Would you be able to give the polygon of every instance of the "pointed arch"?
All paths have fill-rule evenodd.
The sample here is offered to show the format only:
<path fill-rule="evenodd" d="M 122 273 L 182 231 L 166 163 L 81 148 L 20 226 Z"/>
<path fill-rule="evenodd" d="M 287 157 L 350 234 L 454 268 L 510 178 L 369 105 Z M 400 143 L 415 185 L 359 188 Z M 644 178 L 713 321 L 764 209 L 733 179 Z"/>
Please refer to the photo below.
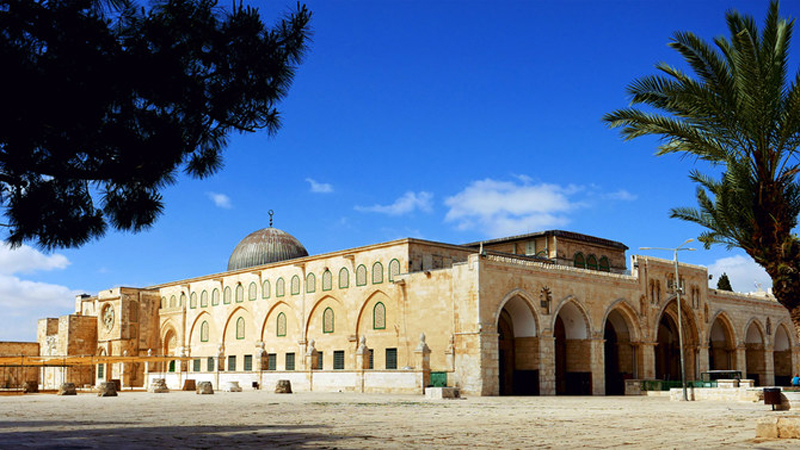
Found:
<path fill-rule="evenodd" d="M 492 320 L 496 327 L 499 323 L 502 310 L 508 307 L 515 333 L 515 337 L 538 336 L 540 327 L 538 314 L 535 307 L 536 302 L 531 294 L 521 288 L 516 288 L 506 294 L 500 302 L 493 315 Z M 516 298 L 520 298 L 519 302 L 515 300 L 512 302 Z"/>
<path fill-rule="evenodd" d="M 312 321 L 316 320 L 320 321 L 319 325 L 320 331 L 319 335 L 322 335 L 322 314 L 326 307 L 333 306 L 335 320 L 340 320 L 334 331 L 337 335 L 343 332 L 348 332 L 352 331 L 347 327 L 346 318 L 342 301 L 332 295 L 326 295 L 315 302 L 308 315 L 306 322 L 304 326 L 307 336 L 311 334 Z"/>
<path fill-rule="evenodd" d="M 567 318 L 571 320 L 571 324 L 564 323 L 567 339 L 588 339 L 592 334 L 593 328 L 591 322 L 590 316 L 584 306 L 576 297 L 569 295 L 559 302 L 552 315 L 551 329 L 555 329 L 557 319 L 563 310 L 568 316 Z"/>
<path fill-rule="evenodd" d="M 397 325 L 398 311 L 396 301 L 386 294 L 383 290 L 378 289 L 374 291 L 361 303 L 357 317 L 355 333 L 359 336 L 368 334 L 381 333 L 387 331 L 394 332 L 394 325 Z M 385 308 L 385 328 L 376 330 L 373 326 L 373 318 L 374 308 L 378 303 L 382 303 Z"/>
<path fill-rule="evenodd" d="M 286 336 L 279 336 L 282 338 L 290 338 L 299 332 L 300 329 L 298 325 L 301 321 L 298 317 L 298 313 L 292 305 L 283 301 L 279 301 L 270 307 L 261 324 L 260 339 L 265 342 L 269 342 L 278 337 L 276 328 L 277 320 L 277 315 L 284 313 L 287 319 L 287 323 Z"/>
<path fill-rule="evenodd" d="M 209 337 L 208 342 L 214 342 L 213 336 L 216 329 L 216 325 L 213 316 L 206 311 L 204 311 L 197 315 L 197 317 L 192 322 L 189 329 L 189 340 L 190 346 L 200 341 L 199 337 L 200 333 L 200 325 L 205 321 L 209 323 Z M 194 339 L 197 335 L 198 339 Z"/>
<path fill-rule="evenodd" d="M 251 324 L 253 321 L 253 316 L 251 311 L 247 308 L 246 304 L 239 305 L 230 312 L 226 318 L 222 331 L 221 340 L 224 344 L 237 341 L 235 331 L 236 323 L 233 318 L 245 317 L 245 329 L 253 329 L 252 326 L 247 324 L 248 320 Z M 256 334 L 251 331 L 248 335 L 252 338 Z M 229 333 L 234 338 L 229 340 Z M 246 335 L 244 339 L 249 339 Z M 232 328 L 234 332 L 231 332 Z"/>
<path fill-rule="evenodd" d="M 603 329 L 605 328 L 605 324 L 607 323 L 612 312 L 617 312 L 624 318 L 626 326 L 630 334 L 630 342 L 639 342 L 641 339 L 641 329 L 635 308 L 630 303 L 627 299 L 621 298 L 611 303 L 606 310 L 603 320 Z"/>

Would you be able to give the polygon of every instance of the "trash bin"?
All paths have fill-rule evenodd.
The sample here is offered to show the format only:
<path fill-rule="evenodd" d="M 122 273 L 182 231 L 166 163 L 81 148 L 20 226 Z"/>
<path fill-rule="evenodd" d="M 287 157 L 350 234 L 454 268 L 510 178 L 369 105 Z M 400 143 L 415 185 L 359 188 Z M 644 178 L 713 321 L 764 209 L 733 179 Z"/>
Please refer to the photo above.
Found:
<path fill-rule="evenodd" d="M 764 401 L 765 405 L 772 405 L 772 409 L 774 410 L 776 405 L 781 405 L 781 388 L 775 387 L 769 387 L 763 389 L 764 393 Z"/>

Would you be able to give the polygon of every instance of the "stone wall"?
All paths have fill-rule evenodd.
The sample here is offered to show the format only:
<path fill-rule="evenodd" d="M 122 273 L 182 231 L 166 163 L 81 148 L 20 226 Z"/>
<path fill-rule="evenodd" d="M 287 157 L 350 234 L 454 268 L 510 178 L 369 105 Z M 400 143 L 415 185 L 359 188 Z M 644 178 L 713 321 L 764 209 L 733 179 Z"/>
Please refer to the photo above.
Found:
<path fill-rule="evenodd" d="M 21 388 L 26 381 L 31 381 L 39 383 L 39 367 L 20 367 L 8 366 L 6 367 L 0 367 L 0 388 Z M 38 356 L 40 348 L 39 344 L 34 342 L 0 342 L 0 355 L 5 356 Z"/>

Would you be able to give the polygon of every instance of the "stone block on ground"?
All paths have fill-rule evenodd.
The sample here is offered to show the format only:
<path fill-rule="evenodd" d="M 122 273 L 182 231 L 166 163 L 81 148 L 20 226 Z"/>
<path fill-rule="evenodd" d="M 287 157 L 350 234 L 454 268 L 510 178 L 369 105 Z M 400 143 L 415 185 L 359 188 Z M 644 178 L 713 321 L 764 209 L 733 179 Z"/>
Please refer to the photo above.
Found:
<path fill-rule="evenodd" d="M 290 380 L 278 380 L 275 389 L 274 393 L 292 393 L 291 383 Z"/>
<path fill-rule="evenodd" d="M 149 389 L 148 387 L 148 392 L 155 393 L 168 393 L 169 390 L 166 384 L 166 380 L 163 378 L 154 378 L 151 382 Z"/>
<path fill-rule="evenodd" d="M 185 391 L 194 391 L 197 389 L 196 384 L 196 380 L 192 379 L 185 379 L 183 385 L 182 390 Z"/>
<path fill-rule="evenodd" d="M 196 393 L 199 394 L 213 394 L 214 392 L 212 384 L 210 381 L 200 381 L 202 382 L 197 383 L 196 389 Z"/>
<path fill-rule="evenodd" d="M 26 393 L 38 393 L 39 391 L 39 387 L 38 382 L 34 381 L 25 381 L 23 384 L 23 392 Z"/>
<path fill-rule="evenodd" d="M 59 388 L 58 395 L 77 395 L 77 392 L 74 383 L 62 383 Z"/>
<path fill-rule="evenodd" d="M 756 438 L 767 439 L 795 439 L 800 438 L 800 416 L 773 416 L 759 419 L 756 424 Z"/>
<path fill-rule="evenodd" d="M 242 392 L 242 388 L 239 386 L 238 381 L 226 381 L 224 385 L 222 390 L 225 392 Z"/>
<path fill-rule="evenodd" d="M 108 382 L 101 382 L 97 387 L 97 392 L 99 397 L 110 397 L 117 396 L 117 385 L 112 381 Z"/>
<path fill-rule="evenodd" d="M 460 399 L 460 390 L 455 387 L 426 387 L 425 390 L 425 397 L 429 399 Z"/>

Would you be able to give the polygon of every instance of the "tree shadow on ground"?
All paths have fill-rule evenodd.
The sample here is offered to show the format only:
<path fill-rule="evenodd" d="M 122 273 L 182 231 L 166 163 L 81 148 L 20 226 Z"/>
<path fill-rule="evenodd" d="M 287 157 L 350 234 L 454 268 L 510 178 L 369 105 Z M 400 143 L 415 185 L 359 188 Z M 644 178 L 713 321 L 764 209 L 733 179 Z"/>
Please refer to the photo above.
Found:
<path fill-rule="evenodd" d="M 103 448 L 128 449 L 179 448 L 274 448 L 278 447 L 299 448 L 342 447 L 338 441 L 355 439 L 366 443 L 373 436 L 337 435 L 325 431 L 331 427 L 316 425 L 285 425 L 163 426 L 140 426 L 133 422 L 122 423 L 112 422 L 19 421 L 2 423 L 3 428 L 26 427 L 26 430 L 0 432 L 0 447 L 7 448 L 99 449 Z"/>

